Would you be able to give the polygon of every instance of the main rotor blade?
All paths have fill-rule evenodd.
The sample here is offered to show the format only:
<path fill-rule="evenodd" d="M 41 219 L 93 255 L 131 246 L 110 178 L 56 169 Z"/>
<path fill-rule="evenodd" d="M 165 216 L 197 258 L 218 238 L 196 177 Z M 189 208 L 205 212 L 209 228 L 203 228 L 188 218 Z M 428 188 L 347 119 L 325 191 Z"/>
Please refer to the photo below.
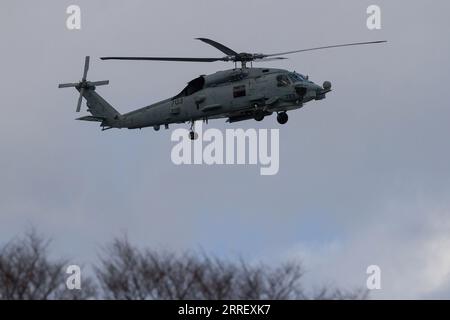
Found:
<path fill-rule="evenodd" d="M 76 112 L 80 112 L 82 100 L 84 92 L 84 88 L 81 88 L 80 93 L 79 99 L 78 100 Z"/>
<path fill-rule="evenodd" d="M 85 59 L 84 71 L 82 81 L 85 81 L 87 77 L 87 75 L 89 68 L 90 56 L 86 56 Z"/>
<path fill-rule="evenodd" d="M 205 38 L 196 38 L 196 39 L 204 42 L 214 47 L 229 56 L 237 56 L 238 54 L 238 53 L 231 49 L 213 40 Z"/>
<path fill-rule="evenodd" d="M 141 61 L 139 60 L 146 61 L 166 61 L 187 62 L 207 62 L 224 61 L 228 61 L 228 59 L 222 58 L 192 58 L 170 57 L 102 57 L 99 59 L 104 60 L 132 60 Z"/>
<path fill-rule="evenodd" d="M 275 56 L 284 55 L 302 52 L 318 50 L 341 47 L 353 46 L 362 45 L 375 44 L 384 43 L 388 42 L 383 40 L 383 41 L 362 42 L 357 43 L 353 43 L 336 45 L 327 46 L 311 48 L 285 52 L 278 53 L 272 54 L 264 54 L 263 57 L 268 57 Z"/>
<path fill-rule="evenodd" d="M 284 60 L 289 58 L 281 57 L 271 57 L 269 58 L 265 58 L 257 59 L 253 62 L 265 62 L 279 60 Z"/>

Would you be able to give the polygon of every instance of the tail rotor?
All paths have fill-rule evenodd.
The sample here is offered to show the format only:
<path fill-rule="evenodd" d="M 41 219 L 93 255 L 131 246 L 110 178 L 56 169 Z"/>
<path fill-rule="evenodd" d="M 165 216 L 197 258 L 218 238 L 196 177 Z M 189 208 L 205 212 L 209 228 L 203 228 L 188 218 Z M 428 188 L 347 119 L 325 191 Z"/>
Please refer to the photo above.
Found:
<path fill-rule="evenodd" d="M 75 87 L 80 93 L 77 104 L 76 111 L 76 112 L 80 112 L 82 101 L 83 96 L 85 90 L 90 89 L 94 90 L 96 86 L 107 85 L 109 84 L 109 80 L 99 81 L 93 82 L 87 81 L 87 74 L 89 69 L 90 57 L 91 56 L 86 56 L 85 59 L 84 70 L 83 74 L 82 79 L 80 82 L 76 83 L 71 83 L 59 84 L 58 88 L 62 88 Z"/>

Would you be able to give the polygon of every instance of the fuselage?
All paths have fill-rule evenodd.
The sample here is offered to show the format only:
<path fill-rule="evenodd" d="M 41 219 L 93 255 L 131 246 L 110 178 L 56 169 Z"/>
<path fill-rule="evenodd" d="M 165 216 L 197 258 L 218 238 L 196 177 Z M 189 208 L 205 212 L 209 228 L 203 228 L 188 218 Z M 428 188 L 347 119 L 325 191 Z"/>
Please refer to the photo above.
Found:
<path fill-rule="evenodd" d="M 305 77 L 297 73 L 281 69 L 261 68 L 251 68 L 247 69 L 231 69 L 196 78 L 189 82 L 186 88 L 177 95 L 173 97 L 133 111 L 122 115 L 109 124 L 113 127 L 134 129 L 153 126 L 158 129 L 160 125 L 167 125 L 173 123 L 183 123 L 189 121 L 223 118 L 228 118 L 231 123 L 236 119 L 246 120 L 252 118 L 254 113 L 259 111 L 269 114 L 273 112 L 283 112 L 302 107 L 304 103 L 314 100 L 320 100 L 325 98 L 325 94 L 330 91 L 329 85 L 320 86 L 310 81 Z"/>

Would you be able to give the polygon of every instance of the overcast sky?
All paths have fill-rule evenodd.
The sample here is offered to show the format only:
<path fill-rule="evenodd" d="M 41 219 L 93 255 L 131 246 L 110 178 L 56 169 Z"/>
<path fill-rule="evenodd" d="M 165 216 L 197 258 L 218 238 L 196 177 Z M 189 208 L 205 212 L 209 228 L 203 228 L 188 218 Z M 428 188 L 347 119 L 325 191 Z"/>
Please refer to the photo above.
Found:
<path fill-rule="evenodd" d="M 373 298 L 450 298 L 450 110 L 448 92 L 450 57 L 448 1 L 378 1 L 355 0 L 302 1 L 298 0 L 228 1 L 81 1 L 0 1 L 1 60 L 0 93 L 2 114 L 0 121 L 0 243 L 5 242 L 32 226 L 52 238 L 54 255 L 68 256 L 74 264 L 94 262 L 99 249 L 115 236 L 126 233 L 132 242 L 141 246 L 176 249 L 201 249 L 225 257 L 243 256 L 250 259 L 277 262 L 293 258 L 302 260 L 307 270 L 305 280 L 311 285 L 331 284 L 346 288 L 365 287 L 367 265 L 378 264 L 382 271 L 382 290 L 370 293 Z M 281 128 L 274 117 L 229 125 L 222 120 L 210 122 L 209 128 L 280 128 L 280 170 L 277 176 L 260 176 L 257 166 L 175 166 L 170 159 L 172 128 L 155 133 L 153 129 L 100 131 L 96 123 L 74 121 L 77 93 L 72 89 L 57 90 L 57 83 L 77 81 L 81 78 L 84 55 L 92 55 L 89 80 L 110 80 L 110 85 L 98 88 L 98 92 L 122 113 L 174 95 L 193 77 L 232 67 L 227 63 L 102 62 L 97 57 L 110 55 L 222 56 L 217 50 L 193 38 L 210 37 L 238 51 L 269 53 L 339 43 L 388 39 L 388 45 L 346 48 L 292 55 L 288 60 L 263 64 L 308 74 L 314 82 L 332 81 L 334 90 L 325 100 L 310 103 L 303 109 L 290 113 L 289 123 Z M 382 8 L 382 31 L 369 31 L 366 26 L 366 8 L 375 2 Z M 66 29 L 66 7 L 77 3 L 81 8 L 82 30 L 73 32 Z"/>

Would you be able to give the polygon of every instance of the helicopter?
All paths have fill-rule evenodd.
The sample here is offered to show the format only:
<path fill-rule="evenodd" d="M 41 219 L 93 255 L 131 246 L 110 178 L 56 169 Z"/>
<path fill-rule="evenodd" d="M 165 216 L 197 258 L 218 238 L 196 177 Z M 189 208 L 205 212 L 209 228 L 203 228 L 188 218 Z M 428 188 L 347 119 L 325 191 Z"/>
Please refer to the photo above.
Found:
<path fill-rule="evenodd" d="M 194 141 L 198 136 L 195 130 L 195 122 L 226 118 L 229 123 L 253 119 L 260 122 L 266 117 L 276 113 L 277 122 L 283 125 L 288 122 L 288 111 L 302 108 L 307 102 L 326 99 L 326 94 L 332 91 L 332 85 L 330 81 L 326 81 L 319 85 L 309 80 L 308 76 L 293 71 L 271 68 L 253 68 L 253 62 L 273 61 L 286 59 L 285 55 L 296 53 L 342 47 L 385 43 L 386 41 L 359 42 L 326 46 L 269 54 L 257 53 L 237 52 L 222 44 L 208 38 L 195 38 L 221 51 L 226 56 L 215 58 L 157 57 L 100 57 L 101 60 L 167 61 L 174 62 L 214 62 L 221 61 L 234 63 L 234 68 L 217 72 L 209 75 L 202 75 L 188 82 L 187 86 L 176 95 L 166 99 L 127 113 L 121 114 L 110 104 L 96 92 L 96 87 L 109 84 L 108 80 L 90 82 L 86 79 L 89 68 L 90 57 L 86 55 L 82 80 L 77 83 L 70 83 L 60 84 L 59 88 L 74 87 L 80 94 L 75 112 L 80 112 L 83 97 L 86 101 L 87 111 L 92 114 L 75 119 L 78 120 L 100 122 L 102 131 L 114 128 L 139 129 L 152 126 L 157 132 L 163 124 L 167 130 L 170 124 L 190 123 L 189 138 Z"/>

